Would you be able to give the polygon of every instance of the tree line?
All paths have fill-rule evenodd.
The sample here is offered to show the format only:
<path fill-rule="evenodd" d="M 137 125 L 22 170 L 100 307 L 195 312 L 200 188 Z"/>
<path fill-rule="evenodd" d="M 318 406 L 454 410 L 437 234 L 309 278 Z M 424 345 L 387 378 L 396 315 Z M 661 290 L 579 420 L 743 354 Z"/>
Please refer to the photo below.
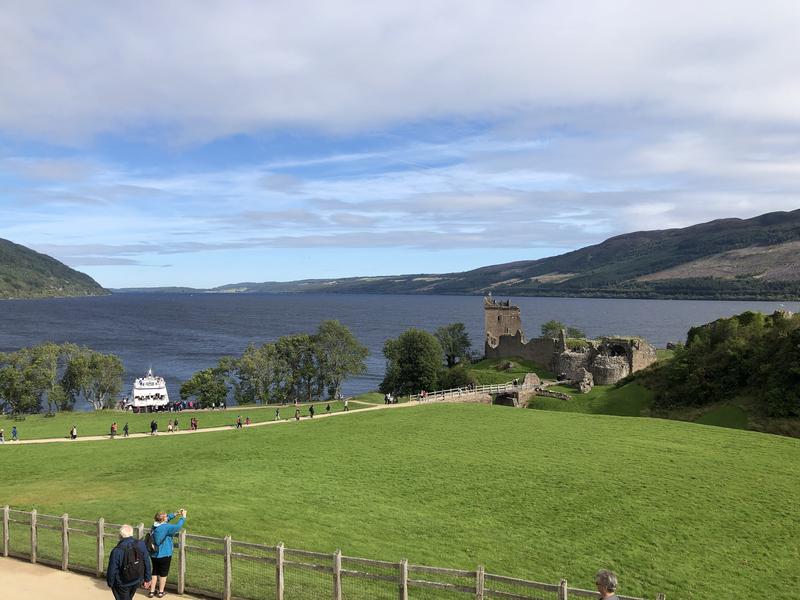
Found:
<path fill-rule="evenodd" d="M 771 316 L 749 311 L 732 317 L 719 319 L 711 323 L 690 329 L 685 344 L 677 347 L 671 360 L 655 364 L 641 375 L 644 383 L 655 391 L 654 407 L 662 409 L 704 405 L 738 398 L 753 403 L 766 415 L 774 417 L 800 417 L 800 316 L 778 311 Z"/>
<path fill-rule="evenodd" d="M 191 379 L 182 384 L 180 392 L 182 400 L 191 400 L 202 407 L 222 402 L 231 397 L 239 404 L 260 404 L 307 401 L 325 396 L 331 400 L 340 396 L 342 383 L 347 377 L 365 373 L 368 349 L 359 343 L 348 328 L 335 319 L 321 322 L 315 334 L 299 334 L 280 337 L 277 341 L 257 346 L 249 345 L 240 357 L 222 357 L 216 366 L 196 372 Z"/>
<path fill-rule="evenodd" d="M 69 343 L 59 344 L 49 342 L 11 352 L 0 353 L 0 410 L 17 414 L 39 412 L 45 408 L 50 413 L 60 410 L 71 410 L 78 398 L 83 397 L 96 409 L 105 407 L 116 399 L 122 387 L 123 366 L 121 360 L 113 354 L 103 354 L 87 347 Z"/>

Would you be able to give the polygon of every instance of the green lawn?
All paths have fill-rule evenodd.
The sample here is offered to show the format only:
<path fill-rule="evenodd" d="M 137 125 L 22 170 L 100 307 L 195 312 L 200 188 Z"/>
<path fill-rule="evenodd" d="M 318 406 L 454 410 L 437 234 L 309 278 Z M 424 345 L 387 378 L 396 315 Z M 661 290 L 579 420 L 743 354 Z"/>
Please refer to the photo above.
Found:
<path fill-rule="evenodd" d="M 240 413 L 244 421 L 249 415 L 252 422 L 272 421 L 275 417 L 275 410 L 279 405 L 270 406 L 230 407 L 225 410 L 217 410 L 183 411 L 175 413 L 146 413 L 136 414 L 126 411 L 110 410 L 58 413 L 54 416 L 36 415 L 28 415 L 22 420 L 16 420 L 9 417 L 0 417 L 0 427 L 5 429 L 6 439 L 11 440 L 11 428 L 16 425 L 21 439 L 33 439 L 66 437 L 73 424 L 77 426 L 79 436 L 105 435 L 109 433 L 112 422 L 117 421 L 120 435 L 124 424 L 128 422 L 130 433 L 148 433 L 151 420 L 155 419 L 158 423 L 160 433 L 166 433 L 168 420 L 177 418 L 181 429 L 188 429 L 191 417 L 197 417 L 199 428 L 234 425 L 237 417 Z M 383 403 L 383 395 L 371 393 L 352 398 L 349 405 L 350 411 L 366 407 L 362 402 L 373 403 Z M 285 419 L 294 418 L 294 405 L 280 406 L 280 418 Z M 317 414 L 325 413 L 326 401 L 313 403 Z M 331 402 L 331 412 L 340 412 L 343 408 L 343 402 Z M 308 416 L 308 404 L 301 404 L 301 416 Z"/>
<path fill-rule="evenodd" d="M 624 416 L 639 416 L 649 408 L 653 395 L 652 391 L 636 383 L 630 383 L 620 387 L 610 386 L 594 386 L 592 390 L 586 394 L 580 394 L 575 388 L 568 386 L 550 386 L 549 390 L 568 393 L 574 398 L 570 401 L 566 401 L 554 398 L 542 397 L 535 397 L 530 400 L 529 408 L 557 411 Z"/>
<path fill-rule="evenodd" d="M 488 571 L 549 582 L 566 575 L 571 584 L 591 589 L 593 573 L 602 566 L 619 572 L 623 594 L 652 597 L 660 590 L 673 600 L 745 597 L 792 598 L 800 587 L 800 524 L 795 509 L 800 490 L 800 440 L 674 421 L 513 409 L 482 405 L 427 405 L 261 428 L 186 436 L 137 439 L 116 443 L 54 444 L 0 447 L 2 478 L 0 502 L 48 513 L 147 523 L 157 508 L 188 507 L 191 531 L 213 535 L 231 534 L 238 539 L 330 552 L 339 547 L 348 555 L 466 568 L 485 563 Z"/>
<path fill-rule="evenodd" d="M 707 412 L 695 420 L 696 423 L 701 424 L 738 429 L 748 429 L 748 417 L 747 413 L 743 408 L 733 405 L 725 405 L 713 409 Z"/>
<path fill-rule="evenodd" d="M 479 384 L 486 385 L 491 384 L 506 383 L 516 378 L 522 379 L 527 373 L 532 372 L 537 374 L 543 379 L 555 379 L 554 375 L 546 369 L 539 365 L 519 358 L 513 357 L 514 358 L 492 359 L 486 359 L 469 365 L 469 371 L 473 373 L 477 379 Z M 516 365 L 514 368 L 506 370 L 498 370 L 497 366 L 510 361 Z"/>

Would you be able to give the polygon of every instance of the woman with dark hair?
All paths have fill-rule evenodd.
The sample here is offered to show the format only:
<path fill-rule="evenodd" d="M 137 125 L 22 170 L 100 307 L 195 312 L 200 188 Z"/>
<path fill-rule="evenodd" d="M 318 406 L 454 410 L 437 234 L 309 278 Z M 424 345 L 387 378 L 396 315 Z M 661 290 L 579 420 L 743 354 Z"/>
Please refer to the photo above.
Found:
<path fill-rule="evenodd" d="M 150 553 L 152 564 L 152 572 L 155 580 L 150 592 L 149 597 L 163 598 L 166 594 L 165 589 L 173 552 L 173 536 L 179 533 L 185 521 L 187 512 L 184 508 L 179 510 L 180 519 L 175 524 L 169 523 L 178 515 L 161 511 L 155 514 L 153 527 L 150 535 L 155 551 L 150 547 Z"/>

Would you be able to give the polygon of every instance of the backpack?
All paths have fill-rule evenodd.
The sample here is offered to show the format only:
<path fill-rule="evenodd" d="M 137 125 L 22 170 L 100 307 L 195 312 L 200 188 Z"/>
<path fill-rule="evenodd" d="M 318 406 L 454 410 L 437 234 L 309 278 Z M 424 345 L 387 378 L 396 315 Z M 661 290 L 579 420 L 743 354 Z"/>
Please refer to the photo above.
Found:
<path fill-rule="evenodd" d="M 143 579 L 145 575 L 145 566 L 144 562 L 145 558 L 135 542 L 127 546 L 124 550 L 124 554 L 120 571 L 119 579 L 125 583 L 139 581 Z"/>
<path fill-rule="evenodd" d="M 154 535 L 152 531 L 146 534 L 144 540 L 146 549 L 150 554 L 154 554 L 158 552 L 158 545 L 155 541 Z"/>

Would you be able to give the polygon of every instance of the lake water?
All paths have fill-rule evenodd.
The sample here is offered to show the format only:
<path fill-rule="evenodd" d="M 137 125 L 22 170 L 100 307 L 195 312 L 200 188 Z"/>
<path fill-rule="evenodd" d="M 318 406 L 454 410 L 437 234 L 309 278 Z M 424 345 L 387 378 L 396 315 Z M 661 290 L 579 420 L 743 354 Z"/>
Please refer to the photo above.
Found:
<path fill-rule="evenodd" d="M 376 389 L 384 373 L 383 343 L 412 326 L 430 331 L 449 323 L 464 322 L 471 336 L 474 349 L 483 352 L 483 298 L 472 296 L 338 295 L 200 294 L 117 294 L 107 297 L 0 301 L 0 352 L 48 341 L 77 343 L 120 356 L 126 368 L 124 390 L 129 391 L 133 379 L 152 367 L 154 372 L 166 378 L 171 397 L 178 400 L 180 383 L 198 370 L 213 366 L 222 355 L 239 355 L 249 343 L 260 344 L 288 334 L 313 332 L 323 319 L 337 319 L 349 327 L 360 342 L 370 349 L 367 374 L 347 381 L 343 389 L 347 395 Z M 688 328 L 750 309 L 770 313 L 782 307 L 795 312 L 800 310 L 800 303 L 593 299 L 514 297 L 513 302 L 521 307 L 526 337 L 536 337 L 543 322 L 555 319 L 584 330 L 590 336 L 625 334 L 643 336 L 658 347 L 684 339 Z"/>

